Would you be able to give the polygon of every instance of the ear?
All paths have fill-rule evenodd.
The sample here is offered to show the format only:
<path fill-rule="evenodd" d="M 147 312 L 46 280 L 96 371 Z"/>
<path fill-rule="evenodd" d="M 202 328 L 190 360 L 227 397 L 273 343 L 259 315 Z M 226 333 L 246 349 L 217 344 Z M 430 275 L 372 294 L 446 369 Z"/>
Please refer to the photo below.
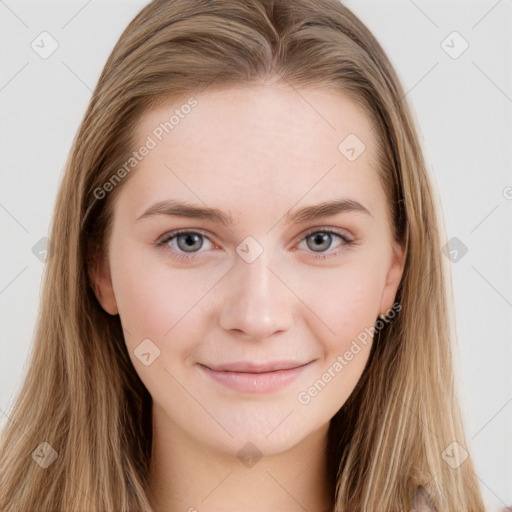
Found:
<path fill-rule="evenodd" d="M 395 301 L 396 294 L 402 277 L 405 263 L 405 248 L 394 241 L 392 257 L 387 271 L 385 283 L 381 298 L 380 309 L 379 308 L 380 313 L 385 315 L 388 310 L 391 309 Z"/>
<path fill-rule="evenodd" d="M 107 256 L 100 250 L 98 250 L 95 255 L 91 264 L 89 273 L 92 287 L 96 296 L 96 297 L 104 310 L 111 315 L 115 315 L 118 314 L 118 310 L 114 292 L 111 279 L 110 265 Z"/>

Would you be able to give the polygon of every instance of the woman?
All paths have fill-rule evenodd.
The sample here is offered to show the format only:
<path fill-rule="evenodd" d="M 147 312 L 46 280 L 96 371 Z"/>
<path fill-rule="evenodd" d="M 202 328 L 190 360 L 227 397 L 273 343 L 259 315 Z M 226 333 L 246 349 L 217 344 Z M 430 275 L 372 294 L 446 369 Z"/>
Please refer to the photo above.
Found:
<path fill-rule="evenodd" d="M 308 510 L 317 511 L 394 510 L 483 511 L 484 507 L 467 446 L 453 382 L 448 282 L 441 254 L 442 225 L 413 121 L 397 76 L 377 40 L 347 8 L 333 0 L 174 0 L 150 2 L 135 18 L 121 36 L 105 66 L 73 146 L 59 193 L 50 236 L 54 250 L 47 265 L 39 324 L 28 375 L 2 435 L 0 504 L 5 512 L 33 510 L 47 511 Z"/>

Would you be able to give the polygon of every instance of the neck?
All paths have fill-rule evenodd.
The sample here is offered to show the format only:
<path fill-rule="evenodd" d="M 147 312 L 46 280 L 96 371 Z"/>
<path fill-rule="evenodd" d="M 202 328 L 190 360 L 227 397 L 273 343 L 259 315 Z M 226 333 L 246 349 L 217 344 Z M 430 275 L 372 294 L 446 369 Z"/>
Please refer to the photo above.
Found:
<path fill-rule="evenodd" d="M 230 512 L 234 511 L 259 512 L 282 510 L 289 512 L 329 512 L 333 506 L 333 490 L 326 460 L 328 424 L 310 435 L 295 446 L 285 452 L 260 458 L 251 458 L 249 448 L 247 457 L 239 458 L 204 445 L 189 437 L 163 414 L 153 414 L 153 431 L 152 454 L 148 484 L 148 495 L 155 512 Z"/>

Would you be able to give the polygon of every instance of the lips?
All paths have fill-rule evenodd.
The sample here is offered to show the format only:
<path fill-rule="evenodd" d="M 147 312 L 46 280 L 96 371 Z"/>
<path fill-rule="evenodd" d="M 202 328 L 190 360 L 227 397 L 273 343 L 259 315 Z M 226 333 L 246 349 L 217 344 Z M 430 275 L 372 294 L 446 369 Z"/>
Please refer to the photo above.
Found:
<path fill-rule="evenodd" d="M 294 361 L 276 361 L 268 363 L 237 362 L 210 367 L 202 364 L 197 364 L 205 375 L 217 383 L 239 393 L 269 393 L 276 392 L 285 388 L 298 378 L 313 361 L 307 363 L 303 363 Z"/>
<path fill-rule="evenodd" d="M 206 366 L 215 371 L 236 372 L 243 373 L 263 373 L 281 370 L 287 370 L 300 367 L 308 363 L 292 361 L 278 361 L 274 362 L 268 363 L 237 362 L 215 366 Z"/>

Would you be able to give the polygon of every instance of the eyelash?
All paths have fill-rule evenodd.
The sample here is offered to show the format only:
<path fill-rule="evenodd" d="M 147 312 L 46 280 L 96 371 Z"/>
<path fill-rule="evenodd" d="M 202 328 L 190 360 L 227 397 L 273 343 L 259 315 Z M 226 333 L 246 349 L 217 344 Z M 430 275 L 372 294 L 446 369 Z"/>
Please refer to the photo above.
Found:
<path fill-rule="evenodd" d="M 174 238 L 182 234 L 196 234 L 208 239 L 210 238 L 199 231 L 184 229 L 179 230 L 175 230 L 165 234 L 154 243 L 157 247 L 171 251 L 171 256 L 176 259 L 181 260 L 189 260 L 197 257 L 197 253 L 192 253 L 188 254 L 181 252 L 176 253 L 175 250 L 170 248 L 167 243 Z M 340 232 L 331 228 L 315 228 L 305 233 L 304 237 L 300 241 L 305 239 L 316 233 L 324 233 L 333 234 L 339 237 L 342 241 L 342 243 L 338 249 L 332 252 L 326 253 L 313 254 L 313 257 L 319 259 L 324 259 L 339 255 L 343 248 L 351 245 L 354 241 L 349 239 Z"/>

